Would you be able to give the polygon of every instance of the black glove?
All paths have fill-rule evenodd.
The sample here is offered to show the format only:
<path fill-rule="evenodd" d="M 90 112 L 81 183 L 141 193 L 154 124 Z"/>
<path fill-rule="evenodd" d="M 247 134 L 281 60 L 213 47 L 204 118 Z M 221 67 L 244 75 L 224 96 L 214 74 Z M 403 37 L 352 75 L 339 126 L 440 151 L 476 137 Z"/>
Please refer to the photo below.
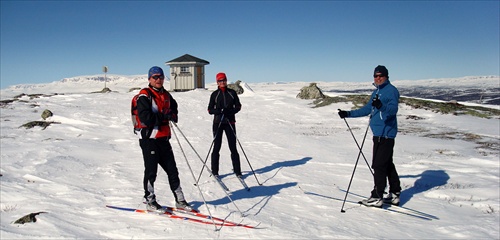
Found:
<path fill-rule="evenodd" d="M 178 122 L 178 118 L 177 114 L 171 113 L 167 113 L 169 114 L 165 114 L 165 118 L 176 123 Z"/>
<path fill-rule="evenodd" d="M 377 98 L 372 101 L 372 106 L 378 108 L 376 109 L 380 109 L 382 106 L 382 101 L 381 103 L 380 99 Z"/>
<path fill-rule="evenodd" d="M 342 119 L 347 117 L 349 116 L 349 112 L 348 111 L 344 111 L 339 109 L 339 110 L 338 114 L 341 119 L 342 117 Z"/>

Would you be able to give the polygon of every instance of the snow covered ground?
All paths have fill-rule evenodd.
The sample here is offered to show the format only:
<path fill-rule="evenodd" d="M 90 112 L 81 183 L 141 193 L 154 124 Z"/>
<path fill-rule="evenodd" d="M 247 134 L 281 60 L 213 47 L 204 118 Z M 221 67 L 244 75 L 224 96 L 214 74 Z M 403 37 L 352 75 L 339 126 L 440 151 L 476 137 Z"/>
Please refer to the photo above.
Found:
<path fill-rule="evenodd" d="M 402 182 L 402 208 L 376 209 L 361 206 L 355 202 L 368 195 L 373 185 L 370 171 L 362 156 L 359 161 L 344 208 L 345 213 L 341 213 L 342 205 L 358 154 L 358 149 L 344 121 L 337 116 L 337 109 L 351 109 L 352 103 L 339 103 L 313 109 L 310 101 L 295 98 L 301 88 L 310 83 L 267 83 L 245 84 L 246 90 L 240 97 L 244 109 L 236 115 L 238 137 L 261 185 L 256 180 L 240 148 L 244 178 L 252 191 L 245 191 L 232 173 L 228 149 L 224 139 L 221 155 L 221 175 L 231 191 L 232 204 L 223 191 L 205 170 L 198 185 L 207 202 L 206 206 L 198 189 L 193 184 L 203 165 L 197 154 L 205 159 L 212 141 L 211 130 L 212 117 L 206 110 L 210 94 L 216 86 L 210 82 L 208 89 L 172 93 L 179 105 L 179 129 L 173 128 L 180 140 L 171 139 L 185 195 L 195 208 L 207 214 L 207 205 L 213 216 L 260 227 L 256 229 L 224 226 L 216 231 L 214 226 L 156 216 L 108 209 L 108 205 L 142 209 L 142 191 L 143 163 L 138 141 L 131 129 L 130 100 L 137 91 L 129 92 L 130 88 L 147 86 L 145 76 L 111 76 L 107 84 L 113 93 L 91 93 L 102 89 L 105 84 L 92 77 L 79 77 L 42 85 L 17 85 L 1 90 L 2 101 L 21 93 L 46 95 L 33 98 L 25 96 L 0 108 L 1 139 L 0 186 L 0 239 L 53 239 L 57 238 L 118 239 L 347 239 L 374 238 L 401 239 L 499 239 L 500 183 L 500 126 L 498 118 L 486 119 L 468 116 L 445 115 L 411 107 L 401 104 L 398 116 L 400 132 L 396 139 L 394 159 Z M 336 90 L 370 89 L 371 83 L 322 83 L 317 84 L 327 95 L 334 96 Z M 160 169 L 156 185 L 159 203 L 173 206 L 173 197 L 169 190 L 166 174 Z M 447 84 L 461 87 L 475 85 L 498 88 L 499 77 L 449 80 Z M 47 108 L 55 114 L 48 121 L 59 122 L 46 128 L 36 127 L 29 129 L 20 126 L 25 123 L 41 119 L 41 114 Z M 368 118 L 347 119 L 360 145 L 368 123 Z M 16 224 L 12 223 L 26 214 L 46 211 L 38 216 L 36 223 Z M 394 85 L 404 87 L 414 84 L 445 84 L 440 79 L 416 82 L 394 81 Z M 367 159 L 371 163 L 371 131 L 362 150 Z M 181 136 L 180 129 L 195 149 L 196 154 Z M 187 158 L 183 156 L 179 142 Z M 419 116 L 419 120 L 408 116 Z"/>

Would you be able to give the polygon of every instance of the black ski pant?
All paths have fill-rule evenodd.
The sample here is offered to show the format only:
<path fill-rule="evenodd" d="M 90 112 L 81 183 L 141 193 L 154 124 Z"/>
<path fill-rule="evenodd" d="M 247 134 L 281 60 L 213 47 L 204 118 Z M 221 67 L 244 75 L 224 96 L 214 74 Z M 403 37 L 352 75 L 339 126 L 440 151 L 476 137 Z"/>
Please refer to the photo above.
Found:
<path fill-rule="evenodd" d="M 394 139 L 379 137 L 373 137 L 373 151 L 372 168 L 374 171 L 374 183 L 375 185 L 373 190 L 371 193 L 371 197 L 378 198 L 382 198 L 386 187 L 387 179 L 389 183 L 389 191 L 393 193 L 397 193 L 401 191 L 400 182 L 399 177 L 393 162 L 393 150 L 395 143 Z"/>
<path fill-rule="evenodd" d="M 139 142 L 142 150 L 145 170 L 144 171 L 143 185 L 145 194 L 144 198 L 149 202 L 157 199 L 154 190 L 154 184 L 156 180 L 158 168 L 158 164 L 166 172 L 171 190 L 174 195 L 176 202 L 177 200 L 177 196 L 175 192 L 176 189 L 180 188 L 180 181 L 178 171 L 172 149 L 168 138 L 162 138 L 158 139 L 140 139 Z"/>
<path fill-rule="evenodd" d="M 219 161 L 220 155 L 219 153 L 221 148 L 222 142 L 222 136 L 224 132 L 227 138 L 227 140 L 231 154 L 231 159 L 233 167 L 233 170 L 236 175 L 241 175 L 241 171 L 240 160 L 239 154 L 237 150 L 236 140 L 236 128 L 234 123 L 223 123 L 219 124 L 214 122 L 213 126 L 214 144 L 213 151 L 211 155 L 211 166 L 213 175 L 219 175 Z"/>

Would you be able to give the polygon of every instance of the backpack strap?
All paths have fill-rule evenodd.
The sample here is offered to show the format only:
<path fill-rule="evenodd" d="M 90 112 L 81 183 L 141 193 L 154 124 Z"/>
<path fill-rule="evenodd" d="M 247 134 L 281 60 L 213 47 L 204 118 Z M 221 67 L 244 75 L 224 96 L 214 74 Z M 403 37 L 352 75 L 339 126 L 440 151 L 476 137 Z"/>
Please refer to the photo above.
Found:
<path fill-rule="evenodd" d="M 150 101 L 150 105 L 152 105 L 152 100 L 153 102 L 154 95 L 150 89 L 148 88 L 144 88 L 140 90 L 142 91 L 143 89 L 147 91 L 148 98 Z M 146 128 L 148 131 L 146 135 L 148 139 L 149 138 L 152 132 L 152 130 L 154 127 L 155 126 Z M 133 113 L 134 110 L 137 110 L 137 105 L 131 109 L 132 113 Z M 133 130 L 134 134 L 137 134 L 136 130 L 140 130 L 134 128 Z M 138 100 L 137 98 L 136 100 Z M 138 96 L 137 97 L 138 99 Z"/>
<path fill-rule="evenodd" d="M 151 108 L 152 106 L 152 102 L 154 98 L 154 95 L 149 87 L 143 89 L 148 93 L 148 99 L 149 97 Z M 154 130 L 154 126 L 155 125 L 151 126 L 147 128 L 145 128 L 149 131 L 146 134 L 147 139 L 149 139 L 151 136 L 153 128 Z"/>
<path fill-rule="evenodd" d="M 152 92 L 149 88 L 150 87 L 146 88 L 143 88 L 148 92 L 149 98 L 150 96 L 150 99 L 154 98 L 154 94 Z"/>
<path fill-rule="evenodd" d="M 231 92 L 232 91 L 228 91 L 228 93 L 231 97 L 231 98 L 235 99 L 235 98 Z M 229 90 L 229 89 L 228 88 L 228 90 Z"/>
<path fill-rule="evenodd" d="M 150 89 L 149 90 L 149 86 L 148 88 L 142 88 L 147 92 L 149 100 L 150 100 L 150 105 L 152 105 L 152 100 L 153 102 L 154 95 Z"/>

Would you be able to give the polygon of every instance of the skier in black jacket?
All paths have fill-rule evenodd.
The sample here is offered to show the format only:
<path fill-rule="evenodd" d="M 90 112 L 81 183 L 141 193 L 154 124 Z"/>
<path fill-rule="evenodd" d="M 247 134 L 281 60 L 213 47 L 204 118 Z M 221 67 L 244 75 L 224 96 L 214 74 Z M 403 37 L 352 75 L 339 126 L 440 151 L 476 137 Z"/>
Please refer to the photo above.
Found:
<path fill-rule="evenodd" d="M 216 75 L 216 78 L 218 89 L 211 94 L 208 109 L 209 114 L 214 115 L 213 126 L 214 146 L 211 158 L 212 175 L 219 176 L 219 159 L 220 155 L 219 153 L 222 142 L 222 133 L 225 132 L 231 154 L 231 158 L 234 172 L 239 178 L 243 174 L 241 173 L 240 158 L 237 149 L 236 140 L 235 114 L 241 110 L 241 104 L 237 94 L 235 91 L 227 87 L 227 82 L 226 73 L 221 72 Z"/>

